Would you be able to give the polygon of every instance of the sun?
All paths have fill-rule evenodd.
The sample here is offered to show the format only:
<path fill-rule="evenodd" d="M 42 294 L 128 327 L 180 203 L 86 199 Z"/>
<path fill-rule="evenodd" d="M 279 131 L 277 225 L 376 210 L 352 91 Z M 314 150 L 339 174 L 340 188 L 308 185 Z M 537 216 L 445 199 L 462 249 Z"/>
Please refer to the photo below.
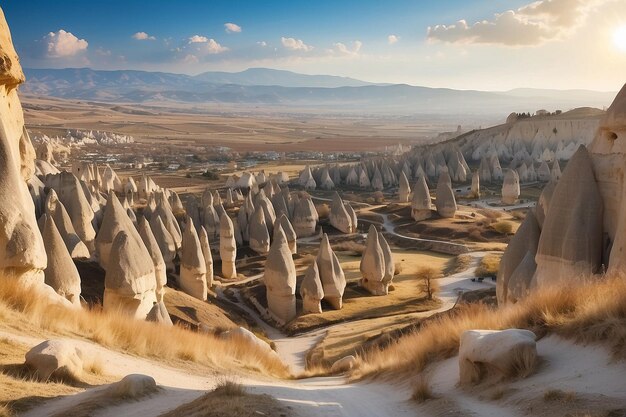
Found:
<path fill-rule="evenodd" d="M 615 45 L 620 51 L 625 52 L 626 52 L 626 25 L 625 25 L 616 29 L 613 35 L 613 40 Z"/>

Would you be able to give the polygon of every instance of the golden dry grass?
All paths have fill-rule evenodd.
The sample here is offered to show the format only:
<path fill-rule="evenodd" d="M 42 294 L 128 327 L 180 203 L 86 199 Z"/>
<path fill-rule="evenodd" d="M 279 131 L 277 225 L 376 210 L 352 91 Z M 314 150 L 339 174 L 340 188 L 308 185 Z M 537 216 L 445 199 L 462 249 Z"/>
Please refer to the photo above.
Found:
<path fill-rule="evenodd" d="M 468 269 L 471 263 L 472 259 L 470 255 L 466 254 L 462 254 L 450 259 L 447 263 L 443 272 L 446 276 L 455 274 L 464 271 Z"/>
<path fill-rule="evenodd" d="M 416 402 L 421 404 L 436 397 L 433 394 L 430 386 L 427 379 L 424 375 L 420 375 L 415 382 L 412 387 L 412 392 L 411 399 Z"/>
<path fill-rule="evenodd" d="M 478 266 L 475 271 L 475 276 L 480 278 L 484 278 L 496 276 L 498 272 L 499 267 L 502 256 L 502 254 L 486 254 L 481 260 Z"/>
<path fill-rule="evenodd" d="M 33 291 L 16 284 L 13 280 L 0 280 L 0 326 L 38 335 L 60 335 L 90 340 L 105 347 L 145 357 L 154 358 L 162 362 L 191 361 L 219 369 L 244 368 L 279 377 L 289 377 L 288 369 L 277 357 L 255 348 L 253 344 L 243 341 L 236 342 L 224 340 L 214 335 L 193 332 L 177 326 L 168 327 L 154 323 L 130 319 L 124 314 L 107 312 L 97 309 L 72 310 L 59 305 L 51 304 L 46 298 L 36 295 Z"/>
<path fill-rule="evenodd" d="M 386 348 L 367 352 L 359 358 L 360 365 L 353 374 L 353 378 L 371 377 L 382 374 L 389 375 L 419 374 L 428 364 L 457 355 L 461 332 L 472 329 L 493 329 L 522 328 L 531 330 L 540 336 L 551 333 L 583 343 L 598 342 L 607 344 L 619 358 L 626 356 L 626 279 L 624 275 L 609 276 L 595 276 L 590 283 L 567 287 L 542 289 L 521 302 L 496 309 L 482 304 L 466 304 L 424 323 L 420 330 L 401 338 Z"/>
<path fill-rule="evenodd" d="M 504 220 L 492 224 L 493 229 L 497 231 L 498 233 L 506 235 L 511 234 L 514 226 L 512 222 Z"/>

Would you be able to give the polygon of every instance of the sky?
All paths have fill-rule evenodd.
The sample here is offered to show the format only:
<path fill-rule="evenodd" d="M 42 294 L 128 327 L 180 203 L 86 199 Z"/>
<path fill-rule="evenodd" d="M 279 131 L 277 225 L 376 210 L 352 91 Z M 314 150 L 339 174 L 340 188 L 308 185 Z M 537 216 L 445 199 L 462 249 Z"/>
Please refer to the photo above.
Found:
<path fill-rule="evenodd" d="M 346 76 L 372 82 L 399 83 L 436 87 L 501 91 L 520 87 L 617 91 L 626 81 L 626 0 L 320 0 L 260 1 L 174 0 L 5 0 L 0 3 L 10 27 L 14 44 L 24 68 L 53 68 L 86 67 L 97 69 L 127 69 L 196 74 L 207 71 L 239 71 L 254 67 L 282 69 L 308 74 L 326 74 Z"/>

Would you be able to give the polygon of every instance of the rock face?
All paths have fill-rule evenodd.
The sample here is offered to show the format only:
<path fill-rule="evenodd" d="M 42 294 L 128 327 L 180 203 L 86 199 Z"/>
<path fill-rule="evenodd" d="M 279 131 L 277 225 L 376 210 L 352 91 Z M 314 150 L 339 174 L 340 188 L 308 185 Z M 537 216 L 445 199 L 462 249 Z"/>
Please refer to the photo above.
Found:
<path fill-rule="evenodd" d="M 287 323 L 296 317 L 296 300 L 295 296 L 296 280 L 296 272 L 294 263 L 282 228 L 279 228 L 274 235 L 274 239 L 267 257 L 265 266 L 264 281 L 266 288 L 268 307 L 270 314 L 281 324 Z"/>
<path fill-rule="evenodd" d="M 387 295 L 387 289 L 383 281 L 386 270 L 385 257 L 379 241 L 379 235 L 374 225 L 371 225 L 368 232 L 365 251 L 364 250 L 360 264 L 360 269 L 362 276 L 361 285 L 373 295 Z"/>
<path fill-rule="evenodd" d="M 449 175 L 447 172 L 443 172 L 439 178 L 436 191 L 436 199 L 435 203 L 438 214 L 442 217 L 447 218 L 454 218 L 457 208 L 456 202 L 453 191 L 451 187 L 451 180 Z"/>
<path fill-rule="evenodd" d="M 412 218 L 416 221 L 424 220 L 431 217 L 432 203 L 428 187 L 424 176 L 420 176 L 415 184 L 413 192 L 413 198 L 411 204 L 411 212 Z"/>
<path fill-rule="evenodd" d="M 541 231 L 533 210 L 528 210 L 526 217 L 516 233 L 511 240 L 501 260 L 496 282 L 496 292 L 499 305 L 508 302 L 515 302 L 526 296 L 530 290 L 536 267 L 535 259 Z"/>
<path fill-rule="evenodd" d="M 513 205 L 517 200 L 520 194 L 520 187 L 519 176 L 515 170 L 507 170 L 504 179 L 501 192 L 502 192 L 502 203 L 508 205 Z"/>
<path fill-rule="evenodd" d="M 400 203 L 405 203 L 409 201 L 409 198 L 411 191 L 409 183 L 404 171 L 403 171 L 400 176 L 400 180 L 398 194 L 398 198 Z"/>
<path fill-rule="evenodd" d="M 194 225 L 192 219 L 188 217 L 183 234 L 182 247 L 182 253 L 180 267 L 180 287 L 186 293 L 200 300 L 207 300 L 206 264 L 202 251 L 201 245 Z"/>
<path fill-rule="evenodd" d="M 154 265 L 156 281 L 156 295 L 159 302 L 163 301 L 165 290 L 164 288 L 167 283 L 166 266 L 159 246 L 147 220 L 145 218 L 141 217 L 138 222 L 138 231 L 145 246 L 149 253 Z"/>
<path fill-rule="evenodd" d="M 336 309 L 342 309 L 342 299 L 346 285 L 346 281 L 344 273 L 337 257 L 332 249 L 326 234 L 324 234 L 321 241 L 319 251 L 316 260 L 318 266 L 320 279 L 323 287 L 323 291 L 324 299 Z"/>
<path fill-rule="evenodd" d="M 318 266 L 316 261 L 314 261 L 308 267 L 302 282 L 300 289 L 300 293 L 303 303 L 303 314 L 316 313 L 322 313 L 321 301 L 324 297 L 323 287 L 320 278 Z"/>
<path fill-rule="evenodd" d="M 562 177 L 556 185 L 542 229 L 536 256 L 537 269 L 535 275 L 535 283 L 539 288 L 551 285 L 571 285 L 581 281 L 581 276 L 597 272 L 602 261 L 603 207 L 602 196 L 595 180 L 591 160 L 586 148 L 582 145 L 569 162 Z"/>
<path fill-rule="evenodd" d="M 347 211 L 341 198 L 337 192 L 335 192 L 331 203 L 329 216 L 330 224 L 338 230 L 346 234 L 350 234 L 355 232 L 355 228 L 352 223 L 352 219 L 350 215 Z"/>
<path fill-rule="evenodd" d="M 501 379 L 513 377 L 526 377 L 532 372 L 537 361 L 536 336 L 533 332 L 527 330 L 513 329 L 501 330 L 503 331 L 483 330 L 470 330 L 463 332 L 460 339 L 459 354 L 459 363 L 460 381 L 461 385 L 475 384 L 486 378 Z"/>
<path fill-rule="evenodd" d="M 43 271 L 46 266 L 46 254 L 42 238 L 37 228 L 34 205 L 27 187 L 27 181 L 33 176 L 35 153 L 24 124 L 23 112 L 17 93 L 17 88 L 24 80 L 24 75 L 14 48 L 3 12 L 0 9 L 0 55 L 2 59 L 0 70 L 0 168 L 1 175 L 0 188 L 0 266 L 3 278 L 13 277 L 25 283 L 34 283 L 43 287 L 44 277 Z"/>
<path fill-rule="evenodd" d="M 76 347 L 71 342 L 60 340 L 47 340 L 37 345 L 27 352 L 25 356 L 25 364 L 34 370 L 36 375 L 39 380 L 46 381 L 53 377 L 61 378 L 66 377 L 80 377 L 83 371 L 84 355 L 82 351 Z"/>
<path fill-rule="evenodd" d="M 52 218 L 46 214 L 44 218 L 43 236 L 48 262 L 45 272 L 45 283 L 54 289 L 57 293 L 71 302 L 74 306 L 80 306 L 81 281 L 78 271 Z"/>
<path fill-rule="evenodd" d="M 235 240 L 233 224 L 229 216 L 224 213 L 220 219 L 220 255 L 222 263 L 222 274 L 223 278 L 231 279 L 237 277 L 235 262 L 237 251 L 236 241 Z"/>
<path fill-rule="evenodd" d="M 140 237 L 136 238 L 132 237 L 123 229 L 116 236 L 110 249 L 110 256 L 106 271 L 103 306 L 105 310 L 123 312 L 140 319 L 145 319 L 156 301 L 156 281 L 152 259 Z"/>

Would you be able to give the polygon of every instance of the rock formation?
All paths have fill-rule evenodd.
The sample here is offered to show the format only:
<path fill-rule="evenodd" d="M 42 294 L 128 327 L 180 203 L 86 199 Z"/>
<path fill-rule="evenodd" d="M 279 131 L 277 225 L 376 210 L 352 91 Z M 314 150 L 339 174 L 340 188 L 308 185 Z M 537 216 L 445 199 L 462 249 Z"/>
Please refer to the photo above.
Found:
<path fill-rule="evenodd" d="M 235 278 L 237 276 L 235 262 L 237 251 L 236 241 L 235 241 L 233 224 L 230 218 L 225 213 L 220 220 L 220 256 L 222 264 L 222 277 L 229 279 Z"/>
<path fill-rule="evenodd" d="M 121 230 L 117 234 L 110 248 L 105 278 L 105 287 L 103 303 L 104 309 L 110 311 L 120 311 L 139 319 L 145 319 L 156 301 L 156 280 L 153 261 L 141 239 L 136 231 L 138 239 L 133 238 L 126 230 Z"/>
<path fill-rule="evenodd" d="M 469 197 L 477 199 L 480 198 L 480 179 L 479 172 L 478 170 L 473 173 L 472 178 L 471 185 L 471 189 Z"/>
<path fill-rule="evenodd" d="M 407 178 L 404 172 L 402 172 L 400 176 L 400 180 L 398 194 L 399 202 L 404 203 L 408 202 L 411 191 L 409 183 Z"/>
<path fill-rule="evenodd" d="M 424 220 L 431 217 L 432 209 L 432 204 L 429 190 L 424 176 L 419 176 L 413 190 L 413 198 L 411 204 L 411 216 L 416 221 Z"/>
<path fill-rule="evenodd" d="M 346 284 L 345 276 L 338 259 L 331 247 L 327 235 L 323 234 L 320 244 L 319 251 L 316 260 L 319 272 L 319 276 L 323 287 L 323 291 L 324 299 L 336 309 L 342 309 L 342 300 Z"/>
<path fill-rule="evenodd" d="M 182 250 L 180 266 L 180 276 L 179 285 L 184 292 L 200 300 L 207 300 L 206 265 L 201 246 L 193 221 L 188 216 L 182 238 Z"/>
<path fill-rule="evenodd" d="M 174 264 L 173 262 L 176 256 L 176 245 L 171 235 L 165 226 L 160 216 L 155 215 L 150 218 L 150 227 L 159 247 L 167 270 L 174 271 Z"/>
<path fill-rule="evenodd" d="M 206 269 L 206 278 L 207 288 L 211 289 L 213 282 L 214 275 L 213 260 L 211 250 L 208 238 L 208 236 L 204 227 L 201 227 L 199 237 L 201 247 L 203 256 L 205 261 Z"/>
<path fill-rule="evenodd" d="M 378 233 L 375 226 L 371 225 L 368 232 L 365 251 L 364 250 L 360 264 L 360 269 L 362 276 L 361 285 L 373 295 L 386 295 L 387 291 L 383 282 L 386 270 L 385 269 L 386 265 L 383 251 L 380 245 Z"/>
<path fill-rule="evenodd" d="M 352 222 L 352 218 L 347 211 L 341 198 L 336 191 L 333 195 L 332 201 L 330 207 L 329 219 L 332 226 L 343 233 L 350 234 L 355 232 L 355 228 Z"/>
<path fill-rule="evenodd" d="M 154 265 L 156 282 L 156 294 L 158 302 L 162 302 L 165 292 L 164 288 L 167 284 L 166 265 L 159 245 L 146 218 L 140 217 L 137 228 L 144 244 L 149 253 Z"/>
<path fill-rule="evenodd" d="M 173 323 L 165 305 L 162 300 L 156 303 L 155 303 L 153 307 L 148 314 L 146 318 L 147 321 L 155 322 L 161 324 L 168 326 L 173 326 Z"/>
<path fill-rule="evenodd" d="M 310 198 L 301 198 L 297 203 L 294 209 L 294 213 L 292 221 L 297 236 L 304 237 L 312 236 L 315 232 L 318 218 L 318 213 Z"/>
<path fill-rule="evenodd" d="M 506 172 L 503 183 L 501 193 L 502 191 L 502 203 L 507 205 L 511 205 L 515 204 L 520 194 L 520 187 L 518 173 L 514 170 L 511 169 Z"/>
<path fill-rule="evenodd" d="M 257 206 L 255 212 L 250 221 L 249 228 L 249 245 L 252 250 L 262 255 L 267 254 L 270 248 L 270 238 L 263 210 L 260 206 Z"/>
<path fill-rule="evenodd" d="M 89 250 L 76 233 L 70 218 L 64 206 L 59 200 L 55 191 L 54 190 L 50 190 L 46 199 L 45 208 L 45 213 L 53 219 L 58 232 L 63 240 L 69 253 L 72 258 L 90 258 Z"/>
<path fill-rule="evenodd" d="M 550 285 L 570 285 L 580 282 L 582 276 L 597 272 L 601 266 L 603 243 L 603 203 L 602 196 L 595 180 L 591 159 L 586 148 L 582 145 L 570 160 L 560 180 L 556 185 L 543 225 L 536 257 L 537 269 L 535 275 L 535 283 L 540 288 Z"/>
<path fill-rule="evenodd" d="M 438 213 L 441 217 L 448 218 L 454 218 L 457 208 L 455 197 L 451 185 L 450 175 L 446 172 L 443 172 L 440 176 L 437 184 L 435 205 Z"/>
<path fill-rule="evenodd" d="M 45 248 L 48 261 L 45 271 L 45 283 L 54 289 L 58 294 L 66 299 L 76 306 L 80 306 L 81 283 L 79 273 L 51 216 L 44 214 L 43 239 L 45 243 Z"/>
<path fill-rule="evenodd" d="M 316 261 L 313 261 L 308 267 L 300 287 L 300 293 L 303 304 L 303 314 L 316 313 L 322 313 L 321 301 L 324 297 L 323 287 L 320 278 L 318 266 Z"/>
<path fill-rule="evenodd" d="M 275 232 L 275 238 L 268 253 L 265 266 L 264 281 L 266 289 L 268 308 L 271 315 L 281 324 L 287 323 L 296 317 L 296 300 L 295 296 L 296 280 L 296 272 L 294 263 L 282 227 Z"/>
<path fill-rule="evenodd" d="M 281 214 L 281 216 L 277 218 L 274 228 L 275 230 L 277 224 L 281 224 L 280 225 L 282 229 L 285 234 L 290 250 L 292 254 L 297 254 L 297 235 L 289 220 L 285 214 Z"/>

